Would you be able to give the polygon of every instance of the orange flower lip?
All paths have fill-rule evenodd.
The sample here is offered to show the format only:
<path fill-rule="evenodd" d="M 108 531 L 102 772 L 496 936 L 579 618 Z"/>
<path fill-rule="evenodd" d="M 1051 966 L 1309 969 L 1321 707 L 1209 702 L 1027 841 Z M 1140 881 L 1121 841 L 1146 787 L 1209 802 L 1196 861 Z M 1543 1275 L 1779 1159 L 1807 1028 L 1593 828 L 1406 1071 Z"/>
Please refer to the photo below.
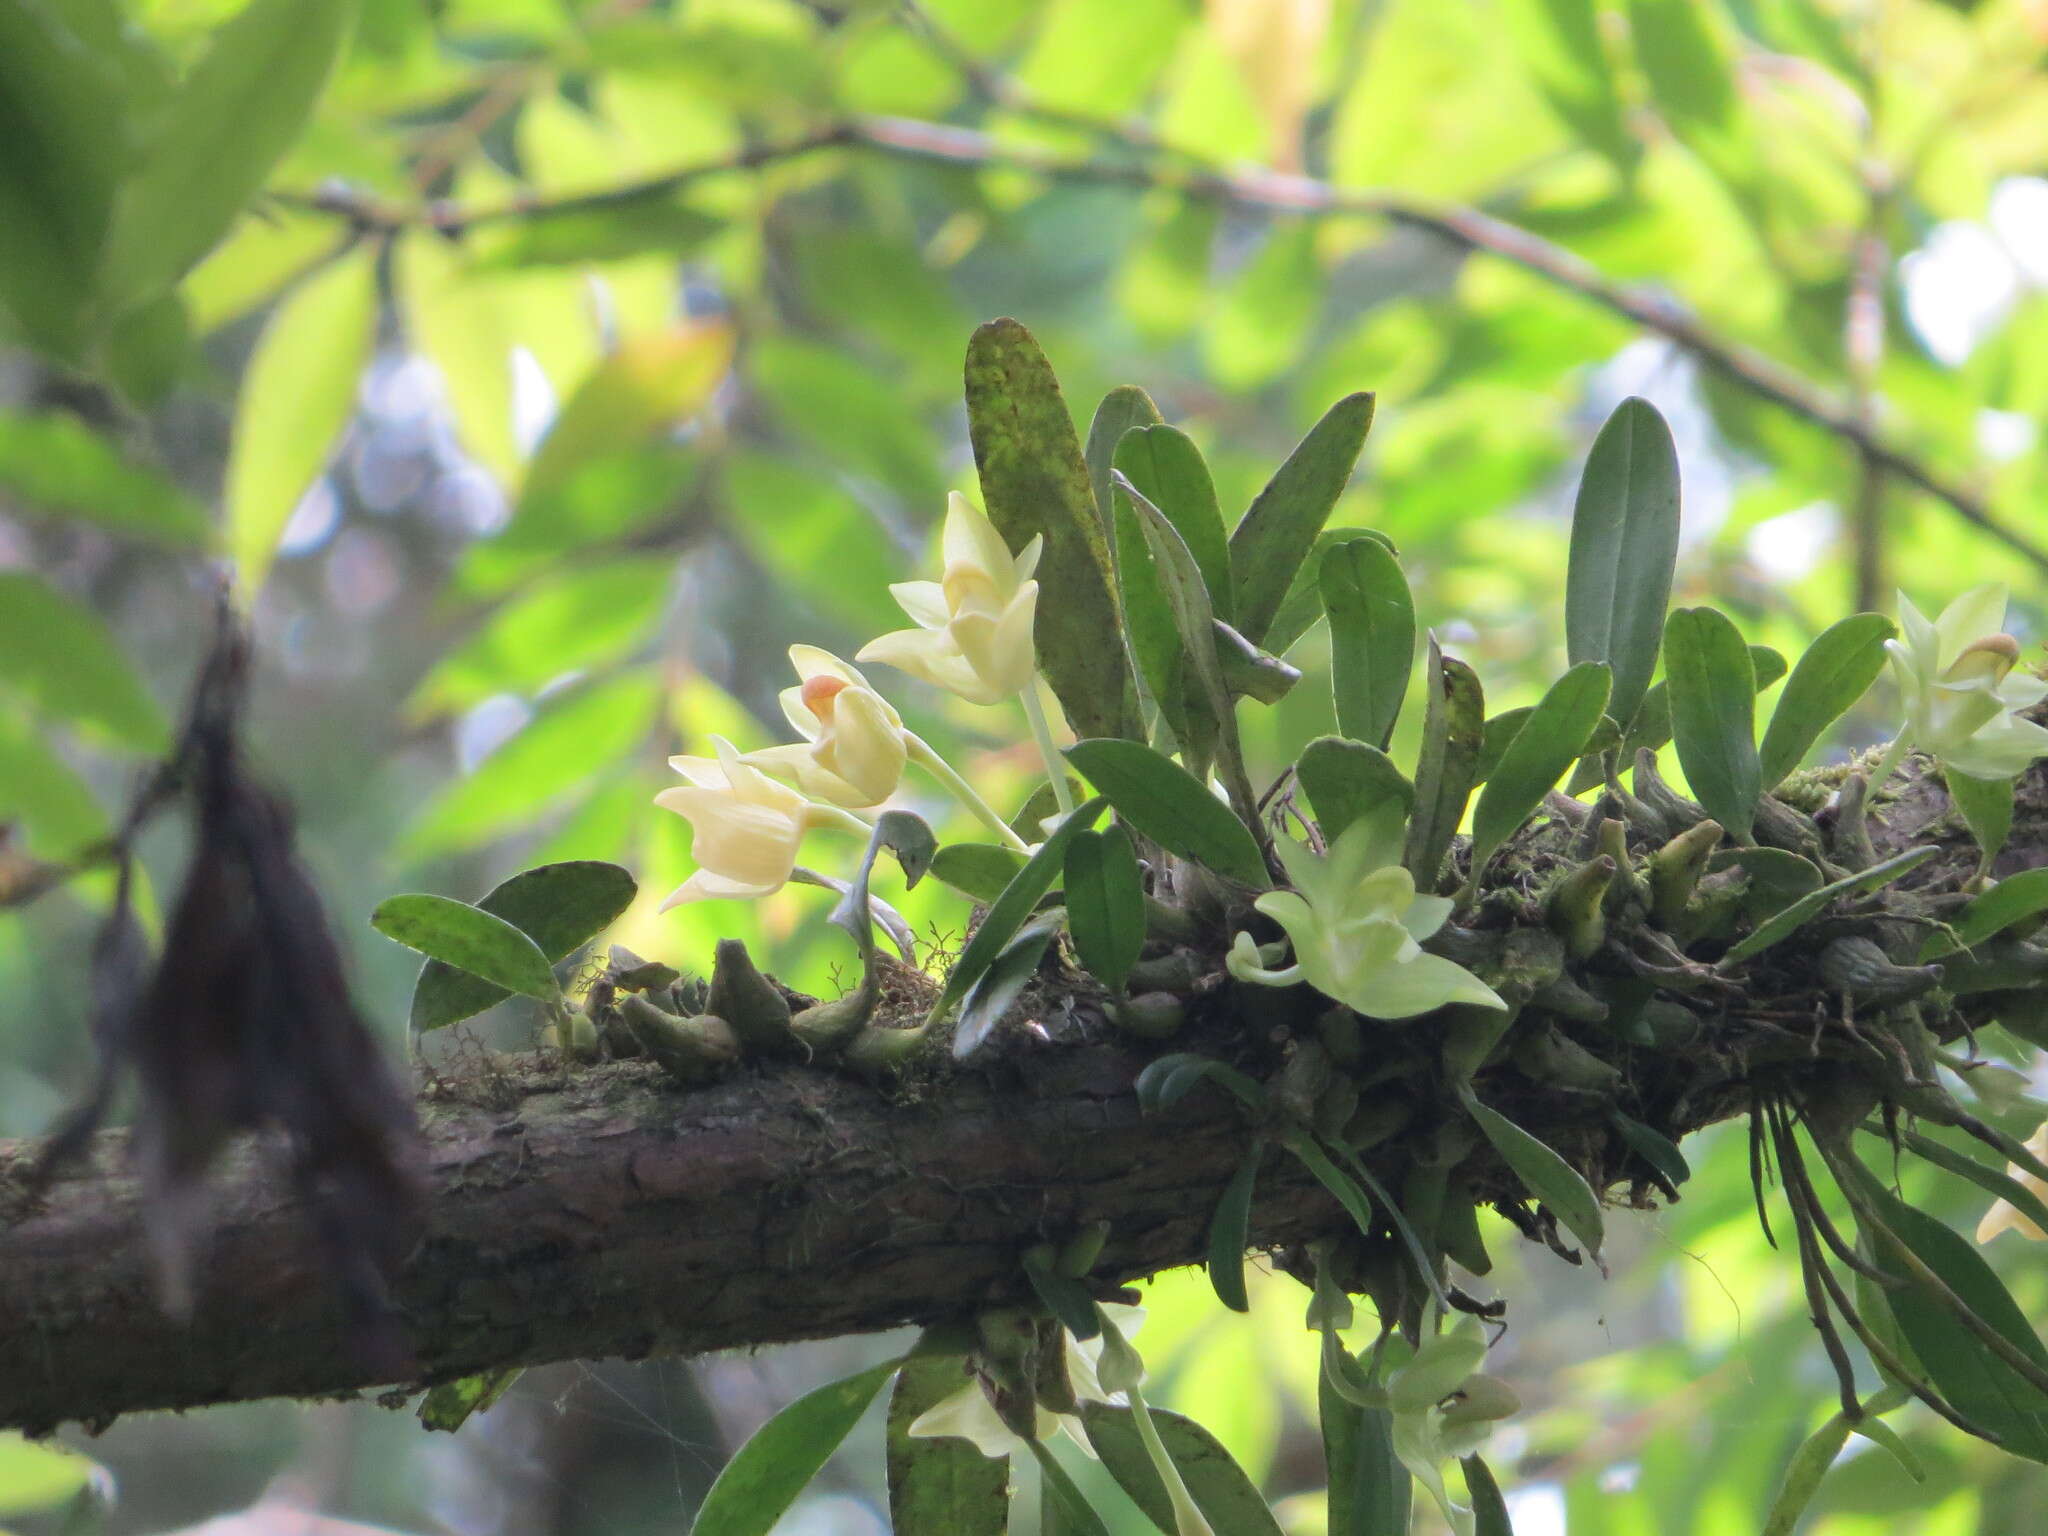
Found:
<path fill-rule="evenodd" d="M 846 679 L 826 674 L 815 674 L 804 679 L 800 692 L 802 702 L 821 723 L 829 723 L 833 713 L 833 702 L 839 692 L 849 686 Z"/>

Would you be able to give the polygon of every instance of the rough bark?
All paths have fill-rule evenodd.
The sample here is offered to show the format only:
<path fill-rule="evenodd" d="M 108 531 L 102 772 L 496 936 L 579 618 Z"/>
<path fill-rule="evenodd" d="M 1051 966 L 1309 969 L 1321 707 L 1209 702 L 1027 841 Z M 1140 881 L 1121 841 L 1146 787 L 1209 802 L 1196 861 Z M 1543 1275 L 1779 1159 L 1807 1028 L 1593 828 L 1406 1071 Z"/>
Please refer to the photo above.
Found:
<path fill-rule="evenodd" d="M 1103 1285 L 1198 1259 L 1210 1213 L 1253 1135 L 1235 1101 L 1204 1087 L 1164 1116 L 1142 1118 L 1130 1087 L 1148 1052 L 1014 1034 L 988 1063 L 892 1093 L 828 1070 L 780 1065 L 746 1070 L 714 1086 L 679 1090 L 641 1061 L 562 1072 L 536 1058 L 489 1062 L 428 1097 L 431 1223 L 398 1293 L 423 1381 L 557 1359 L 692 1353 L 938 1320 L 1017 1293 L 1021 1250 L 1103 1218 L 1115 1231 L 1093 1277 Z M 71 1418 L 98 1425 L 123 1412 L 282 1396 L 313 1397 L 383 1386 L 357 1361 L 294 1198 L 247 1148 L 217 1176 L 218 1223 L 190 1324 L 159 1311 L 123 1136 L 109 1135 L 37 1203 L 21 1193 L 33 1148 L 0 1143 L 0 1423 L 43 1431 Z M 1870 1007 L 1858 1016 L 1813 973 L 1819 935 L 1784 947 L 1746 980 L 1670 994 L 1699 1021 L 1685 1050 L 1641 1051 L 1534 1003 L 1517 1026 L 1523 1040 L 1554 1031 L 1627 1076 L 1630 1109 L 1674 1137 L 1745 1109 L 1758 1091 L 1804 1102 L 1833 1075 L 1886 1097 L 1891 1055 L 1872 1049 Z M 1610 1095 L 1548 1082 L 1523 1053 L 1482 1073 L 1480 1094 L 1537 1130 L 1603 1191 L 1649 1187 L 1608 1122 Z M 1950 911 L 1975 857 L 1936 779 L 1911 777 L 1872 828 L 1878 856 L 1924 841 L 1943 850 L 1884 900 Z M 1370 1154 L 1391 1187 L 1458 1111 L 1434 1080 L 1435 1033 L 1413 1029 L 1372 1036 L 1377 1082 L 1399 1073 L 1416 1111 L 1412 1131 Z M 1263 992 L 1257 1002 L 1293 1010 L 1248 1021 L 1227 989 L 1208 990 L 1189 1041 L 1274 1072 L 1318 1008 L 1305 994 Z M 1347 1218 L 1290 1158 L 1266 1162 L 1250 1233 L 1257 1246 L 1344 1232 Z M 2048 777 L 2038 769 L 2023 782 L 2018 823 L 1998 872 L 2040 865 L 2048 848 Z M 1495 933 L 1543 933 L 1513 915 L 1556 858 L 1559 827 L 1506 874 Z M 1517 1186 L 1482 1145 L 1456 1168 L 1459 1179 L 1534 1230 Z M 1926 927 L 1890 920 L 1879 913 L 1821 924 L 1898 930 L 1907 948 Z M 1932 1027 L 1945 1039 L 1991 1015 L 1973 998 Z"/>

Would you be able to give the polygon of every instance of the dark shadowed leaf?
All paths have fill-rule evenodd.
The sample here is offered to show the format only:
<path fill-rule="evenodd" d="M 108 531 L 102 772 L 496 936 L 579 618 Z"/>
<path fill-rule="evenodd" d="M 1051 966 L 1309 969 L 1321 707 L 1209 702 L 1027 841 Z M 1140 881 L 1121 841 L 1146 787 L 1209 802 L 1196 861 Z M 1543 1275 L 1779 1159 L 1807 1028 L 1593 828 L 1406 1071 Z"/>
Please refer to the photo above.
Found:
<path fill-rule="evenodd" d="M 721 1470 L 691 1525 L 691 1536 L 766 1536 L 835 1451 L 902 1361 L 895 1359 L 811 1391 L 783 1409 L 759 1429 Z"/>
<path fill-rule="evenodd" d="M 1660 1132 L 1618 1111 L 1610 1111 L 1610 1117 L 1628 1145 L 1673 1188 L 1685 1183 L 1691 1175 L 1689 1164 L 1676 1144 Z"/>
<path fill-rule="evenodd" d="M 1340 731 L 1351 738 L 1384 748 L 1389 740 L 1404 699 L 1413 662 L 1415 627 L 1412 597 L 1398 561 L 1379 540 L 1363 537 L 1336 545 L 1322 556 L 1320 588 L 1331 631 L 1333 697 Z"/>
<path fill-rule="evenodd" d="M 893 1536 L 1005 1536 L 1008 1526 L 1008 1467 L 1004 1459 L 986 1457 L 970 1442 L 953 1437 L 911 1437 L 909 1427 L 921 1414 L 961 1389 L 976 1387 L 961 1355 L 914 1355 L 906 1361 L 889 1398 L 886 1462 Z"/>
<path fill-rule="evenodd" d="M 1373 395 L 1359 392 L 1339 400 L 1307 435 L 1256 498 L 1229 539 L 1235 596 L 1236 626 L 1254 644 L 1263 644 L 1284 598 L 1311 551 L 1351 475 L 1373 419 Z"/>
<path fill-rule="evenodd" d="M 1968 949 L 2022 921 L 2048 910 L 2048 867 L 2021 871 L 2005 878 L 1971 900 L 1951 923 L 1956 935 L 1955 943 Z M 1929 938 L 1922 959 L 1951 950 L 1954 946 L 1944 936 L 1936 935 Z"/>
<path fill-rule="evenodd" d="M 1604 1224 L 1598 1199 L 1585 1180 L 1556 1151 L 1512 1121 L 1479 1101 L 1467 1086 L 1462 1101 L 1489 1141 L 1526 1187 L 1597 1259 L 1604 1236 Z"/>
<path fill-rule="evenodd" d="M 1077 956 L 1092 975 L 1112 992 L 1121 992 L 1145 942 L 1145 906 L 1139 866 L 1129 835 L 1121 825 L 1113 825 L 1104 833 L 1079 833 L 1067 851 L 1064 884 L 1070 936 Z"/>
<path fill-rule="evenodd" d="M 1227 805 L 1178 764 L 1138 742 L 1100 739 L 1077 742 L 1065 755 L 1132 828 L 1169 850 L 1242 884 L 1261 888 L 1269 882 L 1257 841 Z"/>
<path fill-rule="evenodd" d="M 1762 780 L 1754 726 L 1755 681 L 1747 647 L 1733 622 L 1716 609 L 1701 607 L 1674 611 L 1665 625 L 1664 654 L 1675 744 L 1692 793 L 1709 815 L 1740 841 L 1749 841 Z"/>
<path fill-rule="evenodd" d="M 965 372 L 968 421 L 986 512 L 1014 553 L 1041 534 L 1045 542 L 1037 574 L 1043 597 L 1038 605 L 1035 632 L 1041 667 L 1077 733 L 1117 737 L 1135 726 L 1135 702 L 1125 658 L 1109 552 L 1079 441 L 1052 369 L 1032 335 L 1015 320 L 1001 319 L 980 326 L 969 342 Z"/>
<path fill-rule="evenodd" d="M 1856 614 L 1832 624 L 1802 654 L 1780 694 L 1759 751 L 1762 790 L 1769 792 L 1797 767 L 1821 736 L 1863 696 L 1884 666 L 1884 642 L 1896 633 L 1892 620 L 1877 614 Z"/>
<path fill-rule="evenodd" d="M 1028 1280 L 1039 1299 L 1068 1332 L 1081 1341 L 1092 1340 L 1100 1334 L 1101 1328 L 1095 1302 L 1079 1279 L 1063 1273 L 1040 1253 L 1027 1252 L 1023 1265 Z"/>
<path fill-rule="evenodd" d="M 1604 713 L 1609 695 L 1609 670 L 1604 663 L 1583 662 L 1569 669 L 1534 707 L 1487 780 L 1474 812 L 1471 873 L 1475 884 L 1489 858 L 1542 805 L 1545 796 L 1584 751 Z"/>
<path fill-rule="evenodd" d="M 1624 725 L 1631 721 L 1655 673 L 1677 552 L 1680 518 L 1679 470 L 1671 434 L 1661 415 L 1646 401 L 1631 396 L 1610 415 L 1589 452 L 1574 509 L 1566 590 L 1567 653 L 1572 663 L 1607 662 L 1614 674 L 1610 712 Z"/>
<path fill-rule="evenodd" d="M 1412 1477 L 1392 1451 L 1390 1411 L 1353 1404 L 1334 1388 L 1327 1371 L 1319 1372 L 1318 1399 L 1328 1487 L 1329 1536 L 1409 1536 Z"/>
<path fill-rule="evenodd" d="M 1789 936 L 1839 898 L 1868 893 L 1899 878 L 1940 851 L 1934 844 L 1910 849 L 1861 872 L 1801 896 L 1758 925 L 1756 929 L 1732 946 L 1716 965 L 1727 969 L 1769 948 Z"/>
<path fill-rule="evenodd" d="M 390 938 L 447 965 L 466 971 L 507 991 L 550 1001 L 559 995 L 550 963 L 531 938 L 507 921 L 462 902 L 432 894 L 402 894 L 383 900 L 371 914 L 371 925 Z"/>
<path fill-rule="evenodd" d="M 1424 893 L 1436 890 L 1448 848 L 1463 819 L 1476 776 L 1484 740 L 1484 694 L 1477 676 L 1463 661 L 1443 655 L 1433 636 L 1429 637 L 1425 678 L 1426 713 L 1415 781 L 1415 810 L 1409 823 L 1402 861 Z"/>
<path fill-rule="evenodd" d="M 1036 975 L 1047 948 L 1064 921 L 1065 913 L 1057 909 L 1034 915 L 1021 926 L 1012 940 L 998 953 L 963 995 L 953 1045 L 955 1056 L 965 1057 L 987 1039 Z"/>
<path fill-rule="evenodd" d="M 1473 1536 L 1513 1536 L 1511 1522 L 1505 1499 L 1489 1467 L 1477 1453 L 1460 1458 L 1473 1514 Z"/>
<path fill-rule="evenodd" d="M 1334 841 L 1364 812 L 1389 799 L 1401 801 L 1405 814 L 1413 808 L 1416 791 L 1382 750 L 1365 743 L 1338 736 L 1317 737 L 1304 748 L 1296 765 L 1296 779 L 1308 800 L 1325 842 Z"/>
<path fill-rule="evenodd" d="M 449 1432 L 457 1431 L 473 1414 L 489 1410 L 524 1372 L 523 1366 L 483 1372 L 436 1385 L 425 1394 L 416 1412 L 425 1429 Z"/>
<path fill-rule="evenodd" d="M 1219 1060 L 1190 1053 L 1171 1053 L 1151 1060 L 1134 1081 L 1133 1089 L 1141 1108 L 1148 1113 L 1164 1112 L 1204 1081 L 1215 1082 L 1236 1096 L 1246 1107 L 1257 1111 L 1264 1103 L 1264 1091 L 1256 1081 Z"/>
<path fill-rule="evenodd" d="M 633 900 L 637 884 L 623 867 L 599 861 L 573 861 L 540 866 L 512 876 L 475 904 L 477 908 L 505 921 L 526 935 L 550 965 L 560 961 L 615 920 Z M 505 998 L 507 989 L 434 958 L 421 971 L 413 996 L 410 1021 L 413 1031 L 432 1030 L 471 1016 Z"/>
<path fill-rule="evenodd" d="M 1183 1415 L 1153 1406 L 1149 1410 L 1159 1436 L 1195 1502 L 1216 1532 L 1240 1536 L 1281 1536 L 1281 1530 L 1256 1485 L 1208 1430 Z M 1144 1446 L 1130 1408 L 1091 1401 L 1083 1405 L 1082 1415 L 1090 1438 L 1105 1466 L 1132 1500 L 1165 1532 L 1176 1529 L 1170 1502 Z"/>
<path fill-rule="evenodd" d="M 1217 1298 L 1228 1308 L 1242 1313 L 1250 1310 L 1244 1275 L 1244 1255 L 1249 1242 L 1248 1232 L 1251 1204 L 1259 1167 L 1267 1146 L 1262 1138 L 1251 1145 L 1212 1215 L 1207 1242 L 1207 1271 Z"/>

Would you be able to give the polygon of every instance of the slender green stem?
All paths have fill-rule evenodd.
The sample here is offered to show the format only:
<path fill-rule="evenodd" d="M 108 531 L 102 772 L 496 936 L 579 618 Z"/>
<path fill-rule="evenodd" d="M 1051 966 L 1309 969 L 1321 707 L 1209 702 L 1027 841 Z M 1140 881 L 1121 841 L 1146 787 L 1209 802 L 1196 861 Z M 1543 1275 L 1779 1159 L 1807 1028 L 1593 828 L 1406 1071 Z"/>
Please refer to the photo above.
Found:
<path fill-rule="evenodd" d="M 1911 744 L 1903 725 L 1868 778 L 1865 800 L 1866 807 L 1873 802 L 1879 789 L 1887 782 L 1903 760 Z"/>
<path fill-rule="evenodd" d="M 866 842 L 874 833 L 873 824 L 843 808 L 823 802 L 813 801 L 807 812 L 812 827 L 823 827 L 846 832 Z"/>
<path fill-rule="evenodd" d="M 1140 1389 L 1134 1385 L 1124 1389 L 1136 1426 L 1156 1472 L 1167 1492 L 1174 1514 L 1179 1536 L 1214 1536 L 1213 1528 L 1193 1501 L 1178 1468 L 1169 1455 L 1158 1433 Z"/>
<path fill-rule="evenodd" d="M 1038 680 L 1035 674 L 1020 697 L 1040 753 L 1051 779 L 1057 804 L 1062 814 L 1069 814 L 1077 807 L 1068 785 L 1063 760 L 1057 751 L 1038 691 Z"/>
<path fill-rule="evenodd" d="M 994 809 L 987 804 L 964 778 L 918 735 L 905 732 L 905 743 L 910 759 L 922 767 L 979 820 L 1013 850 L 1028 853 L 1031 846 L 1012 829 Z"/>

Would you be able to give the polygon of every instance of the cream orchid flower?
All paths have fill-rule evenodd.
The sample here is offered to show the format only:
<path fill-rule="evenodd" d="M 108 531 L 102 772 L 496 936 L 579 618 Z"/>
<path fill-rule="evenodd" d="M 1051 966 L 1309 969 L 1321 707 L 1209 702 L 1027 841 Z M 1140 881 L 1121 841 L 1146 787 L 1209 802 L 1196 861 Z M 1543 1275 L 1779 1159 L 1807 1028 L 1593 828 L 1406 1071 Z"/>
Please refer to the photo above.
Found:
<path fill-rule="evenodd" d="M 1477 1321 L 1466 1319 L 1455 1328 L 1428 1340 L 1411 1359 L 1388 1376 L 1386 1393 L 1391 1414 L 1391 1444 L 1396 1456 L 1432 1497 L 1456 1536 L 1471 1536 L 1476 1522 L 1473 1512 L 1452 1500 L 1443 1479 L 1443 1467 L 1450 1461 L 1475 1452 L 1489 1436 L 1494 1423 L 1520 1410 L 1519 1397 L 1506 1382 L 1478 1371 L 1487 1349 Z"/>
<path fill-rule="evenodd" d="M 1001 1459 L 1029 1449 L 1023 1437 L 1004 1424 L 976 1379 L 971 1381 L 918 1416 L 907 1429 L 912 1437 L 953 1437 L 969 1440 L 985 1457 Z M 1112 1402 L 1115 1396 L 1102 1388 L 1097 1370 L 1106 1340 L 1101 1336 L 1082 1342 L 1062 1330 L 1068 1376 L 1077 1401 Z M 1037 1438 L 1042 1440 L 1059 1431 L 1073 1439 L 1092 1459 L 1096 1454 L 1078 1414 L 1057 1414 L 1039 1404 L 1036 1411 Z M 1143 1324 L 1144 1308 L 1104 1302 L 1102 1308 L 1127 1336 Z"/>
<path fill-rule="evenodd" d="M 1293 947 L 1294 964 L 1278 970 L 1266 967 L 1249 933 L 1239 933 L 1225 963 L 1240 982 L 1279 987 L 1304 982 L 1367 1017 L 1392 1020 L 1412 1017 L 1457 1002 L 1504 1009 L 1499 995 L 1462 966 L 1419 948 L 1446 923 L 1455 904 L 1448 898 L 1418 894 L 1412 877 L 1399 861 L 1404 819 L 1400 806 L 1391 802 L 1359 817 L 1320 857 L 1286 838 L 1276 839 L 1276 849 L 1295 889 L 1266 892 L 1253 905 L 1284 928 Z"/>
<path fill-rule="evenodd" d="M 995 705 L 1030 688 L 1037 668 L 1033 633 L 1038 585 L 1032 578 L 1043 543 L 1037 536 L 1015 557 L 989 519 L 958 493 L 952 493 L 944 526 L 942 580 L 891 584 L 890 591 L 917 627 L 886 633 L 859 650 L 856 660 L 885 662 L 976 704 Z"/>
<path fill-rule="evenodd" d="M 661 904 L 662 911 L 696 900 L 758 897 L 774 893 L 791 877 L 801 839 L 814 826 L 831 824 L 866 835 L 866 825 L 843 810 L 816 804 L 747 763 L 729 741 L 714 736 L 716 759 L 676 755 L 669 763 L 691 783 L 664 790 L 655 797 L 655 804 L 680 814 L 693 826 L 691 853 L 701 867 Z"/>
<path fill-rule="evenodd" d="M 2048 1240 L 2048 1236 L 2034 1220 L 2022 1214 L 2009 1202 L 2001 1198 L 1995 1201 L 1982 1219 L 1976 1231 L 1978 1244 L 1988 1243 L 2003 1231 L 2012 1230 L 2034 1241 Z M 2007 1167 L 2008 1175 L 2044 1199 L 2048 1201 L 2048 1182 L 2016 1164 Z M 2027 1150 L 2037 1158 L 2048 1160 L 2048 1125 L 2043 1125 L 2026 1143 Z"/>
<path fill-rule="evenodd" d="M 788 653 L 801 681 L 778 696 L 784 713 L 805 741 L 744 754 L 743 762 L 790 780 L 804 793 L 843 807 L 862 808 L 879 805 L 897 791 L 908 759 L 908 737 L 900 716 L 859 671 L 822 648 L 795 644 Z"/>
<path fill-rule="evenodd" d="M 2015 714 L 2048 696 L 2048 684 L 2017 668 L 2020 647 L 2003 629 L 2008 595 L 2004 584 L 1991 583 L 1966 591 L 1930 622 L 1902 592 L 1898 599 L 1903 639 L 1885 642 L 1892 669 L 1904 700 L 1906 719 L 1899 741 L 1937 757 L 1948 769 L 1976 779 L 2009 780 L 2048 752 L 2048 730 Z M 1873 780 L 1873 788 L 1886 777 L 1906 747 L 1899 745 Z"/>

